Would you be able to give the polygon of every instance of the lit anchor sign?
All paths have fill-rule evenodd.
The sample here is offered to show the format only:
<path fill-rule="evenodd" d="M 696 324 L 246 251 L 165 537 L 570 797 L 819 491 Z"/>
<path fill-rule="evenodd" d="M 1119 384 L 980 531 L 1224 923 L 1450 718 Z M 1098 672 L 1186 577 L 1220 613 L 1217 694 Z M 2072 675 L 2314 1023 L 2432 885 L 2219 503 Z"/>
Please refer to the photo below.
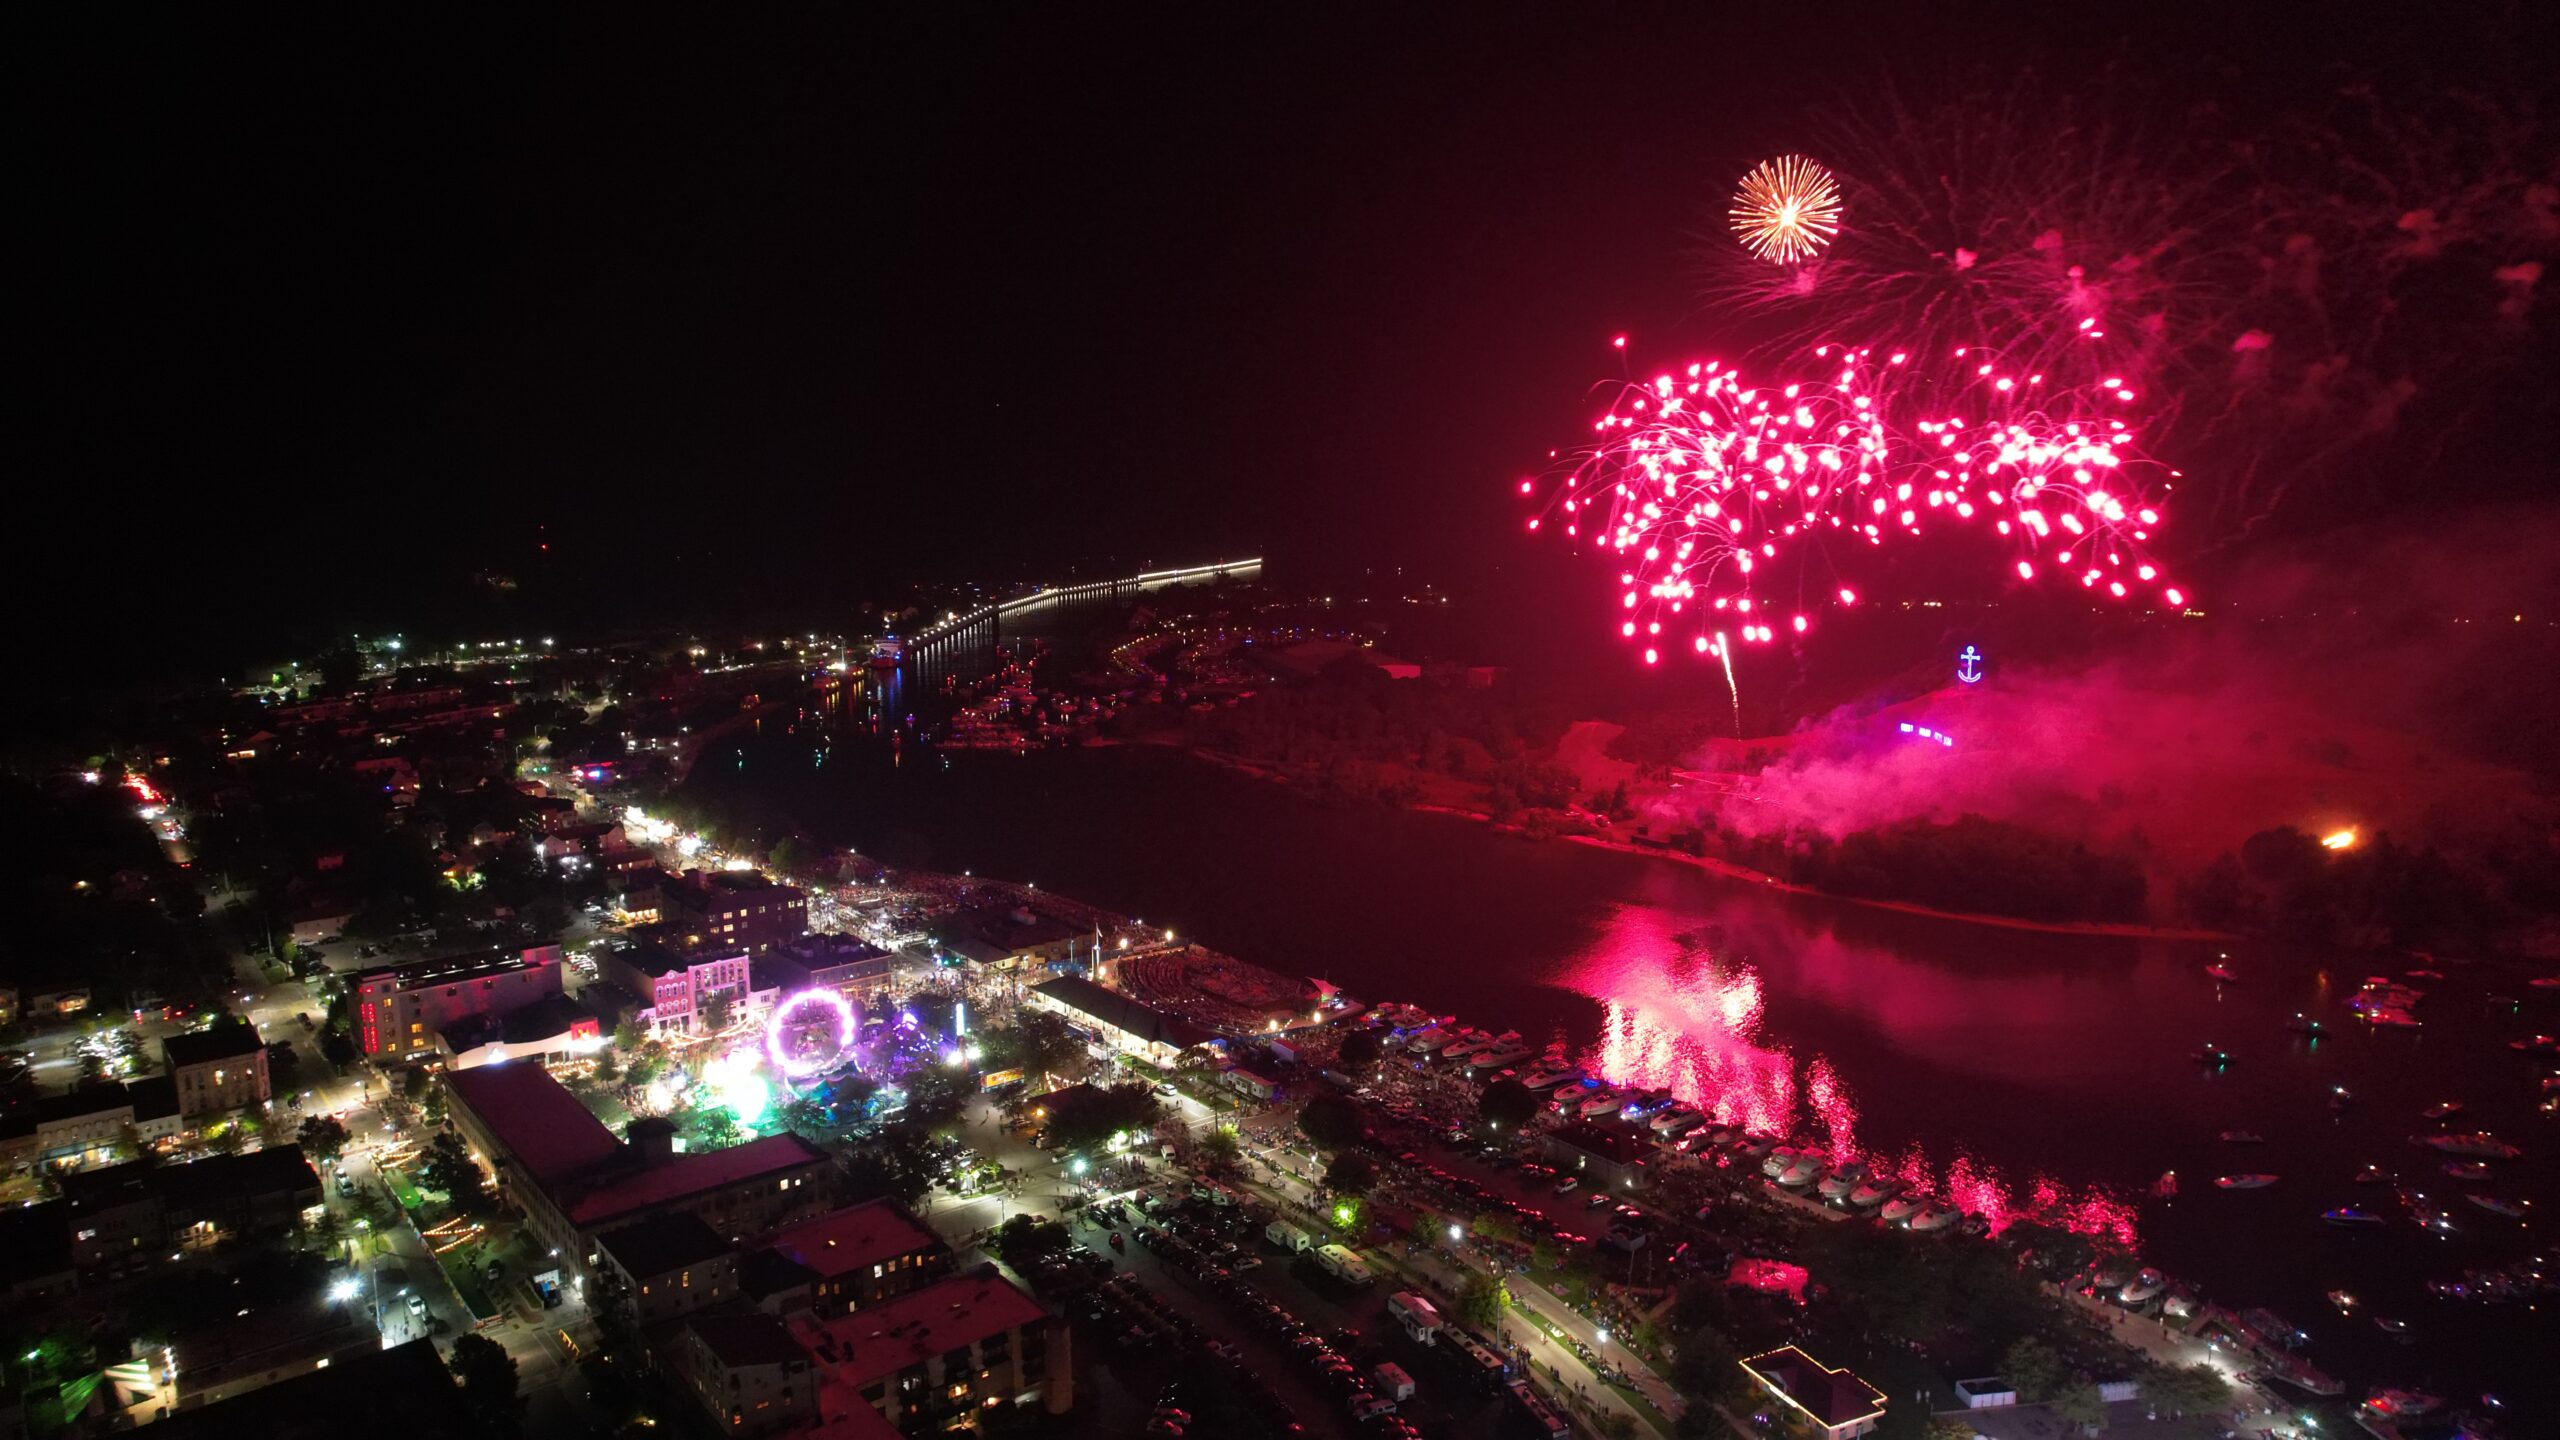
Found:
<path fill-rule="evenodd" d="M 1960 681 L 1967 684 L 1977 684 L 1983 677 L 1982 665 L 1983 657 L 1975 646 L 1968 644 L 1959 654 L 1956 674 Z"/>

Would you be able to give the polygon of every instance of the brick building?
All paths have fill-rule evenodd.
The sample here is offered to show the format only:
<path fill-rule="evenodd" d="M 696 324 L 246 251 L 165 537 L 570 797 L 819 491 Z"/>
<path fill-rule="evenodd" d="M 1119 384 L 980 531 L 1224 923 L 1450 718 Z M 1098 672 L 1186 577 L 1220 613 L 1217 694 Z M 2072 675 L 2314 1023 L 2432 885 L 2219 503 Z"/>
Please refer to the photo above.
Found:
<path fill-rule="evenodd" d="M 268 1059 L 263 1042 L 254 1027 L 246 1023 L 168 1037 L 163 1043 L 164 1054 L 177 1091 L 179 1114 L 187 1120 L 242 1108 L 265 1105 L 271 1097 Z"/>
<path fill-rule="evenodd" d="M 556 945 L 521 950 L 494 950 L 361 971 L 353 978 L 355 1037 L 360 1054 L 376 1059 L 426 1059 L 438 1053 L 437 1035 L 448 1026 L 474 1016 L 504 1016 L 562 994 L 562 950 Z"/>

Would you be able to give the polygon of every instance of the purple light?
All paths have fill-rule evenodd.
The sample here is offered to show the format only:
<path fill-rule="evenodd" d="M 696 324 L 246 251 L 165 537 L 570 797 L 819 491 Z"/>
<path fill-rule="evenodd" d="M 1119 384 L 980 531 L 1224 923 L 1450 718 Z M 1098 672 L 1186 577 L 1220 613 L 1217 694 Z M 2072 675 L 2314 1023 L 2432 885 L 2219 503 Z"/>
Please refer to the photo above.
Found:
<path fill-rule="evenodd" d="M 785 1076 L 795 1079 L 810 1077 L 833 1067 L 851 1052 L 856 1030 L 856 1016 L 851 1002 L 834 990 L 814 988 L 793 994 L 778 1004 L 768 1024 L 767 1045 L 769 1059 Z M 820 1055 L 795 1057 L 784 1043 L 788 1019 L 812 1005 L 832 1011 L 836 1024 L 835 1041 Z"/>

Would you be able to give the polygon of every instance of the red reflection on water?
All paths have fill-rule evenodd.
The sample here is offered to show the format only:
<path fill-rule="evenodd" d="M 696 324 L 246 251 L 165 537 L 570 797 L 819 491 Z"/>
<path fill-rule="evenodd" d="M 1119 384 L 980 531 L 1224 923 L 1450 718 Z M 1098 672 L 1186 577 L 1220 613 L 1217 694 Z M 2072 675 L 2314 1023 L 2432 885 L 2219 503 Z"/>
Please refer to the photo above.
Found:
<path fill-rule="evenodd" d="M 1861 1157 L 1856 1100 L 1827 1057 L 1816 1055 L 1802 1065 L 1784 1048 L 1758 1038 L 1764 1003 L 1759 978 L 1748 965 L 1717 960 L 1676 937 L 1627 934 L 1614 954 L 1595 958 L 1570 979 L 1604 1009 L 1601 1038 L 1581 1062 L 1586 1072 L 1623 1087 L 1667 1090 L 1723 1123 L 1803 1143 L 1817 1143 L 1834 1163 Z M 1986 1221 L 1994 1233 L 2029 1218 L 2130 1246 L 2136 1242 L 2132 1208 L 2097 1188 L 2076 1193 L 2040 1174 L 2020 1194 L 1992 1165 L 1964 1153 L 1940 1170 L 1916 1142 L 1895 1155 L 1864 1154 L 1871 1172 L 1946 1201 Z M 1662 954 L 1687 950 L 1670 962 Z"/>

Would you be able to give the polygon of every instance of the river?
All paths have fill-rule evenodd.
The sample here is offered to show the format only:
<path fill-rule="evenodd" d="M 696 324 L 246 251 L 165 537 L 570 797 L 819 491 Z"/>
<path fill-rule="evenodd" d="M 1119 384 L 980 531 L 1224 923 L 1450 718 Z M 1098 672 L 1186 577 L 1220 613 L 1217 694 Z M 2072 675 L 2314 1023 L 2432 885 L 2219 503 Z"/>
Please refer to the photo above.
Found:
<path fill-rule="evenodd" d="M 2142 1258 L 2235 1308 L 2267 1305 L 2310 1334 L 2310 1358 L 2351 1386 L 2412 1385 L 2461 1401 L 2494 1389 L 2514 1413 L 2552 1417 L 2560 1386 L 2543 1358 L 2560 1351 L 2554 1312 L 2431 1298 L 2424 1283 L 2533 1254 L 2536 1232 L 2458 1200 L 2466 1188 L 2555 1206 L 2554 1128 L 2533 1110 L 2536 1065 L 2505 1048 L 2509 1038 L 2560 1030 L 2560 991 L 2528 988 L 2515 971 L 2448 964 L 2425 988 L 2420 1031 L 2367 1028 L 2344 1007 L 2365 976 L 2407 967 L 2257 944 L 2229 946 L 2232 985 L 2204 974 L 2222 949 L 2192 942 L 2062 935 L 1961 923 L 1770 891 L 1666 859 L 1514 838 L 1460 817 L 1316 804 L 1283 787 L 1151 747 L 950 756 L 853 735 L 814 716 L 778 722 L 697 771 L 697 784 L 776 808 L 822 839 L 917 864 L 1017 878 L 1138 916 L 1278 970 L 1328 978 L 1365 999 L 1401 999 L 1540 1042 L 1559 1035 L 1618 1078 L 1668 1085 L 1751 1123 L 1866 1154 L 1981 1209 L 2019 1212 L 2044 1200 L 2087 1229 L 2133 1228 Z M 2484 1184 L 2464 1186 L 2410 1136 L 2436 1129 L 2418 1112 L 2445 1099 L 2466 1103 L 2451 1129 L 2487 1129 L 2527 1150 Z M 2456 1230 L 2425 1234 L 2382 1187 L 2352 1181 L 2370 1163 L 2451 1205 Z M 2322 1211 L 2353 1203 L 2392 1217 L 2387 1228 L 2355 1233 L 2323 1224 Z M 2281 1176 L 2265 1190 L 2219 1192 L 2212 1177 L 2243 1171 Z M 2316 1043 L 2286 1028 L 2299 1011 L 2330 1032 Z M 2182 1193 L 2163 1203 L 2152 1183 L 2174 1167 Z M 2343 1316 L 2323 1295 L 2348 1289 L 2363 1305 Z M 2208 1042 L 2231 1056 L 2220 1070 L 2192 1058 Z M 2222 1144 L 2225 1129 L 2262 1133 L 2262 1145 Z M 2409 1323 L 2398 1341 L 2372 1323 L 2377 1314 Z"/>

